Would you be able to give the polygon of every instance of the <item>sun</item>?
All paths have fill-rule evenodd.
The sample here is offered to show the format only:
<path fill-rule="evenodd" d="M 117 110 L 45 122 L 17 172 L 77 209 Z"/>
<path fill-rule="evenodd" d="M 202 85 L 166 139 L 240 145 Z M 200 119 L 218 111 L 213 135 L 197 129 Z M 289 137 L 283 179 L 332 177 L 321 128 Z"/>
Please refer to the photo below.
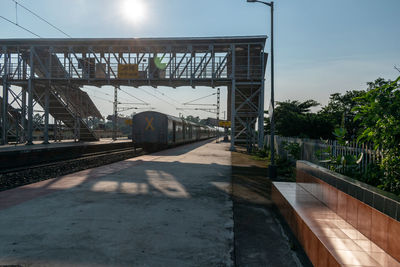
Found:
<path fill-rule="evenodd" d="M 121 6 L 121 12 L 126 20 L 135 23 L 139 23 L 143 21 L 145 19 L 146 15 L 146 7 L 143 1 L 141 0 L 125 0 Z"/>

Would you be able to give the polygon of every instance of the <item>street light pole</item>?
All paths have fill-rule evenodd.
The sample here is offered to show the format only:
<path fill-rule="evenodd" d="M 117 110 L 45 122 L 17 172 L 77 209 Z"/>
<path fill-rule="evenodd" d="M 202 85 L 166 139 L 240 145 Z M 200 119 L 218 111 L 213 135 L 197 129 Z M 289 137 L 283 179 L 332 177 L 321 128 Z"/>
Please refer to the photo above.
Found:
<path fill-rule="evenodd" d="M 271 130 L 270 137 L 270 145 L 271 161 L 269 167 L 269 178 L 271 179 L 275 179 L 277 175 L 277 168 L 275 164 L 275 152 L 274 148 L 275 146 L 274 142 L 275 140 L 274 135 L 275 131 L 274 108 L 274 30 L 273 23 L 274 3 L 273 1 L 269 2 L 260 1 L 256 0 L 247 0 L 247 2 L 257 3 L 261 3 L 270 7 L 271 15 L 270 14 L 271 20 L 271 102 L 270 104 L 272 108 L 272 114 L 269 114 L 269 115 L 271 119 L 270 132 Z"/>

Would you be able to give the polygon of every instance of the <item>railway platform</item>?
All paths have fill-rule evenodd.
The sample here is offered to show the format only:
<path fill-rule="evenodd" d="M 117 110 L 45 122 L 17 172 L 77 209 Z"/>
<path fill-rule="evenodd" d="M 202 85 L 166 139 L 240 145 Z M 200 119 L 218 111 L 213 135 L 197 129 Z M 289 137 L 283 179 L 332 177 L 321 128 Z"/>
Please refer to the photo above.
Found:
<path fill-rule="evenodd" d="M 90 142 L 75 142 L 72 140 L 66 140 L 61 142 L 46 144 L 42 144 L 42 142 L 38 142 L 33 145 L 8 145 L 0 146 L 0 170 L 25 167 L 40 164 L 63 160 L 66 160 L 80 157 L 86 154 L 104 152 L 119 149 L 126 149 L 131 147 L 133 148 L 132 140 L 126 139 L 113 141 L 112 139 L 106 138 L 98 141 Z"/>
<path fill-rule="evenodd" d="M 246 162 L 229 150 L 229 144 L 207 140 L 190 144 L 94 168 L 0 192 L 0 265 L 41 266 L 247 266 L 260 266 L 259 263 L 278 263 L 282 266 L 296 266 L 287 241 L 279 230 L 279 225 L 268 211 L 263 211 L 265 203 L 270 203 L 255 185 L 241 180 L 239 185 L 233 185 L 239 178 L 232 179 L 233 175 L 240 175 L 240 171 L 254 168 L 251 162 Z M 257 237 L 257 230 L 265 228 Z M 250 208 L 245 203 L 254 203 Z M 255 217 L 254 210 L 260 213 Z M 240 165 L 237 169 L 232 165 Z M 259 254 L 257 250 L 265 251 Z M 258 197 L 250 191 L 257 193 Z"/>
<path fill-rule="evenodd" d="M 68 147 L 91 146 L 95 146 L 107 144 L 123 143 L 132 142 L 132 140 L 126 139 L 113 140 L 110 138 L 103 138 L 98 141 L 84 142 L 76 142 L 73 140 L 68 140 L 70 139 L 55 142 L 51 142 L 48 144 L 43 144 L 43 141 L 33 141 L 33 145 L 19 144 L 9 144 L 0 146 L 0 153 L 8 152 L 21 151 L 28 151 L 48 149 L 54 149 L 64 147 Z"/>

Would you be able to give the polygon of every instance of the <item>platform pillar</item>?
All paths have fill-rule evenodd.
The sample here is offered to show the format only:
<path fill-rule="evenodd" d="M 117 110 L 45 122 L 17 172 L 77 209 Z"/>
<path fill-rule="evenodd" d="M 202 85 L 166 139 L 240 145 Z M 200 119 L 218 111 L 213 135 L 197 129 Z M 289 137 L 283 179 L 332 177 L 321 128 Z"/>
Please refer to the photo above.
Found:
<path fill-rule="evenodd" d="M 49 89 L 48 86 L 45 90 L 45 99 L 44 116 L 44 140 L 43 144 L 49 144 L 49 136 L 48 132 L 49 128 Z"/>
<path fill-rule="evenodd" d="M 265 64 L 264 60 L 265 60 L 264 54 L 262 51 L 261 56 L 261 63 L 262 69 L 261 74 L 262 72 L 261 84 L 259 100 L 259 104 L 258 125 L 258 149 L 263 149 L 264 143 L 264 97 L 265 87 L 265 72 L 264 68 Z"/>
<path fill-rule="evenodd" d="M 220 108 L 220 88 L 217 88 L 217 134 L 216 132 L 217 139 L 216 141 L 218 144 L 219 140 L 219 124 Z"/>
<path fill-rule="evenodd" d="M 115 87 L 114 90 L 114 94 L 113 111 L 113 132 L 112 139 L 115 141 L 117 138 L 117 129 L 118 111 L 118 87 Z"/>
<path fill-rule="evenodd" d="M 20 138 L 20 143 L 24 143 L 26 140 L 26 126 L 27 128 L 26 121 L 26 102 L 27 90 L 26 86 L 23 86 L 21 90 L 21 125 L 22 130 Z"/>
<path fill-rule="evenodd" d="M 28 118 L 27 139 L 27 145 L 33 145 L 33 101 L 34 81 L 33 83 L 34 76 L 34 72 L 33 65 L 34 67 L 33 58 L 33 47 L 31 47 L 30 50 L 30 76 L 28 82 Z"/>
<path fill-rule="evenodd" d="M 27 94 L 27 88 L 26 84 L 24 84 L 21 89 L 21 121 L 22 131 L 20 141 L 20 143 L 22 143 L 26 142 L 26 137 L 27 123 L 26 116 L 27 108 L 26 104 L 27 100 L 26 98 Z M 25 57 L 23 60 L 23 79 L 26 79 L 27 75 L 27 63 Z"/>
<path fill-rule="evenodd" d="M 57 142 L 58 128 L 57 124 L 57 120 L 54 118 L 53 122 L 54 126 L 53 134 L 54 138 L 54 142 Z"/>
<path fill-rule="evenodd" d="M 8 89 L 7 78 L 5 74 L 3 77 L 3 89 L 2 108 L 2 112 L 1 110 L 2 116 L 2 126 L 1 128 L 2 132 L 1 136 L 2 136 L 1 144 L 4 145 L 8 143 L 8 126 L 9 128 L 8 121 Z"/>
<path fill-rule="evenodd" d="M 78 142 L 79 140 L 78 123 L 78 116 L 79 115 L 75 114 L 74 121 L 74 142 Z"/>
<path fill-rule="evenodd" d="M 235 73 L 235 45 L 231 45 L 232 68 L 232 74 L 231 72 L 232 78 L 231 98 L 231 144 L 230 149 L 231 151 L 235 151 L 235 123 L 236 111 L 235 102 L 236 104 L 235 97 L 236 86 Z"/>
<path fill-rule="evenodd" d="M 7 49 L 3 47 L 4 55 L 4 67 L 3 84 L 2 113 L 2 117 L 1 122 L 2 120 L 2 126 L 1 130 L 2 132 L 1 136 L 2 136 L 1 140 L 1 144 L 4 145 L 8 143 L 8 126 L 9 128 L 8 121 L 8 81 L 7 83 L 8 75 L 8 55 L 6 50 Z"/>

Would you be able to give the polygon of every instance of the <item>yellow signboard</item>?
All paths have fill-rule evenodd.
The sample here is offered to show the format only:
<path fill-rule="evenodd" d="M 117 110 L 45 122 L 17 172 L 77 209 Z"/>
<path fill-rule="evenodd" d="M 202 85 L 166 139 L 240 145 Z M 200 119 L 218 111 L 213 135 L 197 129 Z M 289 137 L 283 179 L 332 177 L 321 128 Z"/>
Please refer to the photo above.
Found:
<path fill-rule="evenodd" d="M 138 64 L 118 64 L 118 78 L 123 79 L 135 79 L 139 78 Z"/>
<path fill-rule="evenodd" d="M 130 125 L 131 127 L 132 123 L 132 119 L 125 119 L 125 123 L 126 125 Z"/>
<path fill-rule="evenodd" d="M 219 126 L 222 127 L 231 127 L 231 121 L 219 121 Z"/>

